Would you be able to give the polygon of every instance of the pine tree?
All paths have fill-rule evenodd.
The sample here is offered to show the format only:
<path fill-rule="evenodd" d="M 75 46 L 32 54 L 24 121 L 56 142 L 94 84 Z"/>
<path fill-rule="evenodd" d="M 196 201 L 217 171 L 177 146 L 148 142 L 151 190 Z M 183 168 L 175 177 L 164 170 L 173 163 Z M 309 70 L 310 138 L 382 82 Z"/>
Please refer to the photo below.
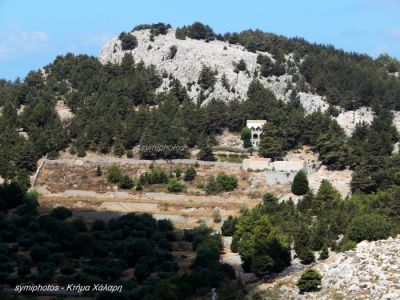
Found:
<path fill-rule="evenodd" d="M 291 190 L 293 194 L 298 195 L 302 195 L 306 194 L 309 190 L 309 185 L 308 181 L 307 176 L 304 170 L 300 170 L 295 176 L 293 181 L 292 183 Z"/>
<path fill-rule="evenodd" d="M 241 139 L 243 142 L 243 144 L 244 148 L 248 148 L 252 147 L 251 140 L 251 132 L 249 128 L 247 127 L 243 127 L 240 133 L 241 133 Z"/>
<path fill-rule="evenodd" d="M 366 167 L 361 166 L 357 166 L 353 174 L 351 182 L 351 189 L 353 193 L 359 191 L 367 193 L 374 191 L 376 188 L 376 183 L 366 168 Z"/>
<path fill-rule="evenodd" d="M 298 288 L 300 289 L 300 293 L 315 291 L 321 286 L 322 280 L 322 276 L 316 270 L 312 269 L 309 269 L 303 273 L 297 283 Z"/>
<path fill-rule="evenodd" d="M 324 260 L 328 258 L 329 256 L 329 251 L 327 246 L 325 244 L 322 249 L 319 256 L 319 260 Z"/>
<path fill-rule="evenodd" d="M 196 171 L 192 166 L 188 168 L 185 173 L 184 180 L 187 181 L 193 181 L 195 179 L 196 175 Z"/>
<path fill-rule="evenodd" d="M 125 151 L 123 145 L 119 142 L 117 142 L 114 147 L 114 155 L 119 156 L 117 157 L 121 157 L 123 156 Z"/>

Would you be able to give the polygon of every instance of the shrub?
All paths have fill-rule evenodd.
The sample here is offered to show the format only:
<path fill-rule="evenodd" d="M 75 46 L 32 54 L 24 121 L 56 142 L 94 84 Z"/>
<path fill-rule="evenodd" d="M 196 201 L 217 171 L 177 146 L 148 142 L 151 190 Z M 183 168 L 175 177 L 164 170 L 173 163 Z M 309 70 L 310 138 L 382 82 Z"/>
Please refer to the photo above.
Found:
<path fill-rule="evenodd" d="M 342 252 L 348 251 L 356 248 L 357 244 L 357 243 L 351 240 L 343 240 L 339 245 L 339 251 Z"/>
<path fill-rule="evenodd" d="M 102 176 L 102 172 L 100 166 L 98 165 L 96 169 L 96 171 L 95 175 L 98 177 Z"/>
<path fill-rule="evenodd" d="M 197 174 L 197 173 L 194 167 L 192 167 L 192 166 L 188 168 L 185 173 L 184 180 L 187 181 L 193 181 L 195 178 Z"/>
<path fill-rule="evenodd" d="M 171 59 L 172 60 L 175 56 L 177 52 L 177 47 L 176 45 L 172 45 L 169 49 L 169 56 L 168 54 L 169 59 Z"/>
<path fill-rule="evenodd" d="M 200 151 L 198 155 L 198 159 L 200 160 L 207 161 L 214 161 L 216 160 L 213 154 L 212 147 L 209 145 L 204 144 L 206 145 L 200 145 Z"/>
<path fill-rule="evenodd" d="M 243 127 L 241 131 L 241 139 L 243 142 L 244 149 L 245 148 L 250 148 L 252 146 L 251 141 L 251 132 L 249 128 L 247 127 Z"/>
<path fill-rule="evenodd" d="M 61 206 L 53 209 L 50 214 L 53 217 L 60 220 L 64 220 L 72 216 L 72 211 L 67 208 L 63 206 Z"/>
<path fill-rule="evenodd" d="M 188 26 L 184 26 L 181 28 L 177 28 L 176 31 L 176 38 L 179 39 L 184 39 L 187 37 L 194 39 L 201 40 L 201 39 L 206 40 L 214 39 L 215 38 L 215 34 L 211 27 L 207 25 L 205 25 L 199 22 L 194 22 L 193 24 Z"/>
<path fill-rule="evenodd" d="M 18 266 L 18 270 L 17 272 L 19 276 L 23 276 L 22 277 L 27 275 L 31 273 L 31 270 L 29 266 L 25 264 Z"/>
<path fill-rule="evenodd" d="M 178 165 L 175 165 L 175 175 L 177 179 L 178 177 L 178 180 L 181 176 L 182 172 L 182 168 L 180 164 L 176 164 Z"/>
<path fill-rule="evenodd" d="M 300 289 L 300 293 L 315 291 L 320 287 L 322 281 L 322 277 L 319 273 L 319 272 L 313 269 L 309 269 L 303 273 L 297 283 L 298 288 Z"/>
<path fill-rule="evenodd" d="M 48 151 L 47 157 L 48 159 L 53 160 L 58 158 L 59 156 L 59 155 L 58 151 L 53 150 L 49 152 Z"/>
<path fill-rule="evenodd" d="M 133 181 L 128 175 L 124 175 L 120 181 L 119 180 L 118 186 L 119 188 L 124 189 L 130 189 L 134 186 L 134 182 Z"/>
<path fill-rule="evenodd" d="M 346 236 L 351 240 L 358 242 L 365 240 L 373 241 L 375 240 L 388 238 L 391 228 L 390 224 L 385 217 L 379 215 L 367 214 L 354 218 L 348 226 Z"/>
<path fill-rule="evenodd" d="M 84 157 L 86 156 L 86 152 L 84 146 L 78 146 L 77 149 L 77 156 L 80 157 Z"/>
<path fill-rule="evenodd" d="M 220 223 L 221 221 L 221 215 L 219 209 L 214 209 L 212 214 L 213 222 L 216 223 Z"/>
<path fill-rule="evenodd" d="M 231 236 L 234 234 L 238 220 L 236 217 L 229 216 L 228 218 L 223 224 L 221 228 L 221 234 L 224 236 Z"/>
<path fill-rule="evenodd" d="M 149 267 L 147 263 L 139 263 L 135 265 L 134 273 L 135 277 L 139 283 L 143 282 L 150 274 L 150 272 Z"/>
<path fill-rule="evenodd" d="M 211 69 L 212 68 L 205 65 L 203 65 L 199 75 L 198 81 L 197 82 L 203 90 L 205 90 L 212 89 L 214 86 L 216 82 L 216 77 L 217 73 Z"/>
<path fill-rule="evenodd" d="M 146 172 L 139 177 L 139 181 L 142 185 L 153 184 L 163 184 L 168 182 L 168 177 L 164 171 L 161 168 L 157 167 L 152 167 L 150 172 Z"/>
<path fill-rule="evenodd" d="M 171 27 L 171 25 L 160 22 L 158 23 L 148 24 L 144 24 L 138 25 L 133 28 L 133 31 L 149 29 L 151 33 L 152 34 L 156 36 L 161 35 L 165 35 Z"/>
<path fill-rule="evenodd" d="M 223 187 L 216 181 L 214 176 L 209 176 L 207 180 L 206 187 L 205 185 L 205 190 L 207 194 L 214 194 L 222 191 L 223 189 Z"/>
<path fill-rule="evenodd" d="M 167 189 L 169 192 L 181 192 L 185 190 L 185 185 L 181 183 L 181 182 L 174 178 L 173 178 L 171 179 L 170 179 L 168 184 Z"/>
<path fill-rule="evenodd" d="M 128 158 L 133 158 L 133 152 L 130 148 L 128 151 L 127 149 L 127 155 L 126 153 L 127 157 Z"/>
<path fill-rule="evenodd" d="M 123 145 L 120 143 L 116 143 L 114 147 L 114 155 L 119 156 L 117 157 L 121 157 L 123 156 L 125 151 Z"/>
<path fill-rule="evenodd" d="M 119 39 L 121 40 L 121 46 L 123 51 L 128 50 L 133 50 L 138 45 L 137 40 L 135 36 L 129 33 L 123 32 L 119 35 Z"/>
<path fill-rule="evenodd" d="M 46 260 L 50 254 L 49 250 L 47 248 L 40 246 L 33 246 L 31 250 L 30 255 L 33 260 L 37 262 Z"/>
<path fill-rule="evenodd" d="M 106 226 L 105 222 L 103 220 L 99 220 L 97 219 L 92 223 L 91 230 L 94 231 L 101 231 L 105 230 Z"/>
<path fill-rule="evenodd" d="M 295 176 L 291 187 L 292 193 L 296 195 L 303 195 L 307 193 L 309 189 L 309 185 L 306 173 L 302 170 L 300 170 Z"/>
<path fill-rule="evenodd" d="M 329 256 L 329 251 L 327 246 L 323 246 L 322 250 L 320 251 L 319 260 L 324 260 L 328 258 Z"/>
<path fill-rule="evenodd" d="M 236 64 L 234 72 L 235 71 L 237 73 L 239 73 L 241 71 L 246 71 L 247 67 L 247 66 L 244 60 L 243 59 L 239 59 L 241 60 Z"/>
<path fill-rule="evenodd" d="M 70 264 L 66 264 L 60 268 L 60 273 L 64 275 L 70 275 L 74 274 L 75 270 L 75 268 Z"/>
<path fill-rule="evenodd" d="M 121 181 L 123 177 L 122 172 L 120 167 L 114 164 L 110 166 L 107 171 L 108 171 L 107 180 L 111 183 L 117 183 Z"/>
<path fill-rule="evenodd" d="M 315 257 L 314 253 L 311 249 L 307 248 L 304 248 L 299 254 L 299 258 L 302 264 L 307 265 L 312 263 L 315 262 Z"/>
<path fill-rule="evenodd" d="M 235 176 L 231 176 L 224 173 L 219 173 L 216 180 L 218 185 L 219 184 L 221 186 L 224 191 L 230 191 L 234 190 L 237 186 L 237 180 Z"/>

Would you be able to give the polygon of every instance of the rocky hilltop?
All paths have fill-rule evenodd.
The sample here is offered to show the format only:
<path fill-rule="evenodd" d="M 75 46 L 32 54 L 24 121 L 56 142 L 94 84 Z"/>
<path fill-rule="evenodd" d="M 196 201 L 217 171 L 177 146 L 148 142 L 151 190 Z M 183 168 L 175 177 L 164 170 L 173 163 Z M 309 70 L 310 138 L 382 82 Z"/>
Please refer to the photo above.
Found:
<path fill-rule="evenodd" d="M 183 40 L 176 38 L 176 29 L 169 29 L 165 34 L 153 35 L 149 29 L 143 29 L 130 32 L 137 39 L 137 46 L 131 50 L 123 50 L 120 39 L 117 35 L 102 48 L 99 59 L 103 63 L 120 63 L 125 53 L 131 53 L 136 62 L 142 61 L 147 65 L 154 65 L 161 73 L 169 75 L 163 77 L 163 84 L 158 88 L 159 92 L 168 90 L 171 78 L 177 78 L 187 89 L 189 97 L 196 101 L 202 91 L 204 93 L 205 102 L 213 98 L 229 101 L 233 99 L 245 99 L 248 88 L 252 80 L 257 79 L 266 87 L 273 92 L 278 99 L 288 101 L 292 91 L 296 84 L 292 79 L 293 75 L 287 73 L 280 76 L 274 76 L 264 77 L 259 75 L 261 66 L 256 62 L 259 54 L 269 57 L 274 62 L 273 55 L 267 52 L 250 52 L 240 45 L 231 44 L 225 41 L 213 40 L 209 41 L 187 38 Z M 362 107 L 354 111 L 345 111 L 339 107 L 335 108 L 340 112 L 336 118 L 340 126 L 344 128 L 345 132 L 349 135 L 353 132 L 356 124 L 364 122 L 370 124 L 374 118 L 374 112 L 369 107 Z M 324 111 L 328 109 L 329 105 L 321 95 L 303 92 L 299 92 L 298 97 L 307 114 L 319 110 Z M 203 91 L 198 83 L 198 79 L 203 66 L 209 67 L 216 72 L 216 81 L 213 89 Z M 291 54 L 285 56 L 285 62 L 295 66 L 294 70 L 298 69 Z M 241 59 L 245 64 L 245 70 L 238 71 L 237 66 Z M 400 120 L 397 116 L 394 121 L 396 126 L 400 131 Z M 171 47 L 176 48 L 176 53 L 171 57 Z M 224 86 L 222 77 L 225 77 L 229 87 Z"/>
<path fill-rule="evenodd" d="M 289 276 L 285 276 L 275 282 L 271 285 L 262 284 L 259 288 L 268 294 L 274 293 L 279 294 L 282 299 L 380 299 L 391 300 L 400 299 L 400 235 L 395 238 L 370 242 L 364 241 L 358 244 L 356 249 L 342 253 L 332 254 L 330 258 L 325 261 L 319 262 L 313 267 L 323 276 L 321 291 L 314 293 L 307 293 L 303 295 L 299 294 L 298 289 L 295 285 L 302 272 L 298 272 Z"/>

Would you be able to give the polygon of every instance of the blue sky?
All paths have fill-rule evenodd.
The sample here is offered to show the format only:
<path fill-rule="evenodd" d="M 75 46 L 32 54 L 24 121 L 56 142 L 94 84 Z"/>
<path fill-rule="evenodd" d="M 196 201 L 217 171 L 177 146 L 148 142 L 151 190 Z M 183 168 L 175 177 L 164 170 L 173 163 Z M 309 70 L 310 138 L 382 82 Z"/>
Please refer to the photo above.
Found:
<path fill-rule="evenodd" d="M 14 79 L 18 76 L 24 77 L 29 70 L 37 69 L 49 63 L 59 54 L 68 53 L 98 55 L 101 47 L 108 39 L 122 31 L 129 31 L 136 25 L 144 23 L 165 22 L 175 27 L 190 24 L 197 20 L 208 24 L 217 32 L 238 31 L 249 28 L 262 30 L 292 37 L 299 36 L 313 42 L 332 44 L 338 48 L 365 53 L 375 57 L 384 52 L 400 59 L 400 0 L 338 0 L 334 1 L 310 0 L 248 0 L 244 1 L 206 0 L 197 1 L 183 0 L 146 1 L 104 0 L 36 0 L 32 1 L 14 0 L 0 0 L 0 78 Z"/>

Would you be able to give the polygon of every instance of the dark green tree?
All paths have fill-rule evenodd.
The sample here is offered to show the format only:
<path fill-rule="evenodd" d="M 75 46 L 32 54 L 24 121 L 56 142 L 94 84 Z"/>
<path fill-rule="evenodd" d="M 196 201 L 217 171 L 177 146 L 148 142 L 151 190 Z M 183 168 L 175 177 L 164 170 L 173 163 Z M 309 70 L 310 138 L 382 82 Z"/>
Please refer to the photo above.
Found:
<path fill-rule="evenodd" d="M 313 269 L 309 269 L 303 273 L 297 283 L 297 285 L 300 291 L 300 293 L 308 292 L 317 291 L 321 285 L 322 281 L 322 276 L 315 270 Z"/>
<path fill-rule="evenodd" d="M 306 173 L 304 170 L 300 170 L 295 176 L 291 186 L 291 190 L 293 194 L 298 195 L 302 195 L 306 194 L 309 190 L 309 185 Z"/>

